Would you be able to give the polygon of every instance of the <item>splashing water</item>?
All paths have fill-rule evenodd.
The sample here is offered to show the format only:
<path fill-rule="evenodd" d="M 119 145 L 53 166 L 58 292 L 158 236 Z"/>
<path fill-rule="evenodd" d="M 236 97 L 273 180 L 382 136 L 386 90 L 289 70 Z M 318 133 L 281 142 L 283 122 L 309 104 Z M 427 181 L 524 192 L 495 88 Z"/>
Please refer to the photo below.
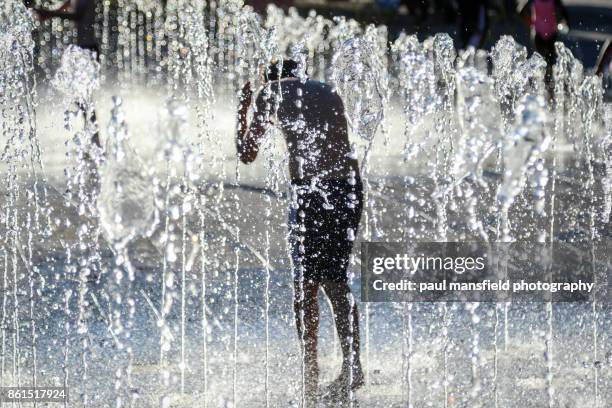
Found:
<path fill-rule="evenodd" d="M 367 140 L 373 139 L 382 120 L 385 97 L 381 62 L 377 55 L 377 45 L 370 38 L 360 37 L 343 42 L 335 54 L 332 64 L 334 68 L 331 79 L 337 91 L 343 98 L 350 127 L 354 134 Z"/>
<path fill-rule="evenodd" d="M 270 4 L 265 20 L 242 1 L 201 2 L 124 0 L 101 3 L 96 30 L 101 50 L 98 62 L 92 53 L 72 45 L 72 25 L 56 20 L 36 24 L 22 2 L 6 1 L 0 7 L 0 107 L 2 115 L 0 175 L 5 194 L 0 196 L 0 377 L 4 386 L 31 384 L 68 386 L 77 406 L 196 406 L 298 406 L 305 400 L 301 381 L 302 353 L 294 325 L 292 279 L 286 248 L 288 156 L 277 129 L 267 128 L 258 159 L 251 168 L 242 168 L 235 158 L 234 125 L 236 91 L 250 80 L 256 98 L 262 83 L 261 73 L 272 61 L 298 60 L 298 80 L 328 81 L 343 99 L 352 145 L 351 157 L 360 160 L 364 191 L 364 216 L 359 231 L 347 231 L 350 240 L 489 241 L 531 240 L 548 243 L 606 237 L 612 199 L 612 111 L 602 96 L 601 82 L 559 42 L 556 65 L 550 69 L 543 58 L 504 35 L 491 50 L 456 50 L 448 33 L 422 40 L 403 34 L 389 46 L 386 26 L 363 26 L 351 19 L 284 11 Z M 498 407 L 585 406 L 603 408 L 612 397 L 609 379 L 610 316 L 602 293 L 590 304 L 383 304 L 359 306 L 358 244 L 347 274 L 360 312 L 366 387 L 350 396 L 353 406 L 494 406 Z M 333 311 L 321 301 L 320 336 L 321 387 L 334 378 L 340 364 L 339 339 L 333 327 Z M 57 104 L 50 86 L 63 93 L 65 104 Z"/>
<path fill-rule="evenodd" d="M 549 148 L 550 138 L 547 131 L 546 105 L 542 96 L 526 95 L 519 102 L 516 117 L 516 123 L 510 133 L 504 140 L 504 167 L 503 182 L 498 192 L 498 199 L 504 209 L 510 207 L 514 199 L 524 187 L 526 182 L 527 171 L 532 170 L 536 160 Z"/>
<path fill-rule="evenodd" d="M 501 131 L 500 127 L 501 116 L 495 105 L 494 94 L 494 83 L 490 78 L 473 68 L 464 68 L 457 73 L 458 102 L 457 113 L 461 130 L 460 136 L 457 144 L 453 175 L 459 179 L 472 175 L 481 180 L 483 163 L 500 139 Z"/>
<path fill-rule="evenodd" d="M 62 55 L 61 64 L 55 75 L 52 84 L 57 90 L 63 93 L 72 101 L 78 104 L 85 104 L 86 101 L 90 101 L 93 93 L 100 85 L 100 65 L 95 59 L 95 53 L 76 46 L 68 46 Z"/>
<path fill-rule="evenodd" d="M 114 105 L 111 120 L 108 129 L 109 137 L 106 149 L 107 158 L 103 166 L 100 170 L 101 182 L 98 205 L 100 214 L 100 220 L 111 241 L 119 242 L 123 246 L 130 240 L 140 235 L 147 236 L 156 225 L 157 211 L 152 186 L 152 180 L 145 170 L 140 160 L 129 144 L 129 134 L 121 108 L 122 100 L 117 97 L 113 101 Z"/>

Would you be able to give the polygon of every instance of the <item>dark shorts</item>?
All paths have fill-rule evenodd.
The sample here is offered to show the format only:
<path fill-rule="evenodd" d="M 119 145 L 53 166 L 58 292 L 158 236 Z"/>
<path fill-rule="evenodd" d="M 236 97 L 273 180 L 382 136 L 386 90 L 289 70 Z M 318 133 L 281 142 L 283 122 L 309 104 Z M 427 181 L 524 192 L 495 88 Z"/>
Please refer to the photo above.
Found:
<path fill-rule="evenodd" d="M 347 180 L 329 180 L 319 181 L 314 188 L 306 184 L 292 184 L 292 196 L 289 215 L 289 242 L 293 262 L 294 278 L 321 283 L 326 281 L 347 282 L 347 269 L 354 239 L 357 235 L 363 204 L 362 180 L 356 179 L 352 184 Z"/>

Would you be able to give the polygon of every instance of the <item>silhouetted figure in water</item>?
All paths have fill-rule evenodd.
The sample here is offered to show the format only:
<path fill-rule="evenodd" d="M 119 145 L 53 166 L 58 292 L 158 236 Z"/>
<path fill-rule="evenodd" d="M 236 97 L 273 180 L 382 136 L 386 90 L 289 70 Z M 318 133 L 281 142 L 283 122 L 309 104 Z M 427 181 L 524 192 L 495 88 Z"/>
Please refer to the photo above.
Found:
<path fill-rule="evenodd" d="M 316 402 L 318 389 L 317 334 L 319 322 L 318 292 L 321 287 L 331 302 L 343 355 L 342 372 L 330 387 L 330 394 L 343 399 L 364 383 L 359 350 L 359 314 L 348 284 L 347 267 L 361 216 L 363 195 L 358 163 L 351 150 L 343 102 L 329 85 L 311 80 L 302 81 L 296 77 L 297 63 L 286 59 L 280 68 L 274 64 L 268 67 L 265 76 L 266 83 L 256 98 L 254 117 L 249 125 L 246 121 L 253 93 L 248 82 L 243 88 L 238 114 L 237 151 L 242 162 L 248 164 L 256 159 L 261 143 L 270 125 L 280 128 L 284 135 L 289 154 L 289 167 L 292 195 L 289 219 L 289 232 L 294 274 L 294 306 L 298 335 L 301 339 L 304 353 L 305 381 L 305 395 L 310 405 Z"/>
<path fill-rule="evenodd" d="M 488 28 L 488 12 L 489 4 L 488 0 L 458 0 L 459 28 L 459 37 L 462 49 L 471 46 L 477 49 L 482 48 Z"/>
<path fill-rule="evenodd" d="M 558 40 L 559 28 L 559 23 L 563 22 L 569 27 L 569 15 L 561 0 L 528 0 L 521 11 L 521 15 L 529 18 L 529 22 L 532 30 L 532 35 L 535 48 L 538 53 L 543 56 L 547 63 L 546 81 L 551 93 L 553 81 L 552 72 L 552 68 L 556 61 L 556 55 L 555 44 Z"/>
<path fill-rule="evenodd" d="M 82 48 L 93 52 L 97 60 L 100 52 L 94 30 L 97 0 L 66 0 L 58 10 L 49 10 L 37 8 L 35 10 L 42 21 L 52 18 L 59 18 L 73 21 L 75 23 L 77 35 L 76 40 L 76 45 Z M 95 132 L 91 140 L 96 146 L 101 147 L 101 143 L 99 137 L 99 133 Z M 92 109 L 89 119 L 95 126 L 97 124 L 95 111 Z M 79 107 L 87 118 L 88 115 L 85 108 Z"/>
<path fill-rule="evenodd" d="M 600 54 L 598 57 L 596 65 L 596 75 L 603 75 L 605 71 L 612 72 L 612 40 L 609 39 L 602 45 Z"/>

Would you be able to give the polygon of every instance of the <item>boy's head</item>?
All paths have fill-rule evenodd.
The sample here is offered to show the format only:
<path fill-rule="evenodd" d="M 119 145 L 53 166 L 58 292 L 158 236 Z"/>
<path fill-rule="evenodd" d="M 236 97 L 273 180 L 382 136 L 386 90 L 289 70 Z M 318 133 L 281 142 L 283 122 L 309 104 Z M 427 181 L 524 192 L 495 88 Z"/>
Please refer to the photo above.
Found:
<path fill-rule="evenodd" d="M 298 63 L 296 61 L 289 59 L 283 59 L 272 63 L 267 67 L 264 74 L 264 78 L 266 82 L 273 81 L 285 78 L 296 78 L 297 76 Z"/>

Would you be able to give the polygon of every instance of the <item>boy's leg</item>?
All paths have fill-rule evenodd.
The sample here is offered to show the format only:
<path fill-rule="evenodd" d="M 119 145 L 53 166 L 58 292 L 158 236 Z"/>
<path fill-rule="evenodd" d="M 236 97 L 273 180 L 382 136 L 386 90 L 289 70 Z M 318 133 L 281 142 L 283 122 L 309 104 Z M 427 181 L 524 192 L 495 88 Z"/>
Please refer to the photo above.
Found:
<path fill-rule="evenodd" d="M 339 338 L 343 356 L 342 371 L 337 381 L 352 389 L 356 389 L 360 387 L 364 384 L 363 374 L 360 359 L 359 317 L 357 305 L 350 290 L 348 283 L 343 281 L 339 282 L 328 281 L 322 284 L 323 288 L 331 303 L 334 311 L 336 327 Z"/>
<path fill-rule="evenodd" d="M 300 279 L 296 277 L 294 281 L 294 307 L 297 331 L 302 347 L 304 359 L 304 373 L 305 389 L 304 389 L 306 400 L 316 401 L 318 390 L 318 381 L 319 371 L 317 359 L 317 339 L 319 323 L 318 293 L 319 283 L 308 280 L 304 280 L 300 283 Z"/>

